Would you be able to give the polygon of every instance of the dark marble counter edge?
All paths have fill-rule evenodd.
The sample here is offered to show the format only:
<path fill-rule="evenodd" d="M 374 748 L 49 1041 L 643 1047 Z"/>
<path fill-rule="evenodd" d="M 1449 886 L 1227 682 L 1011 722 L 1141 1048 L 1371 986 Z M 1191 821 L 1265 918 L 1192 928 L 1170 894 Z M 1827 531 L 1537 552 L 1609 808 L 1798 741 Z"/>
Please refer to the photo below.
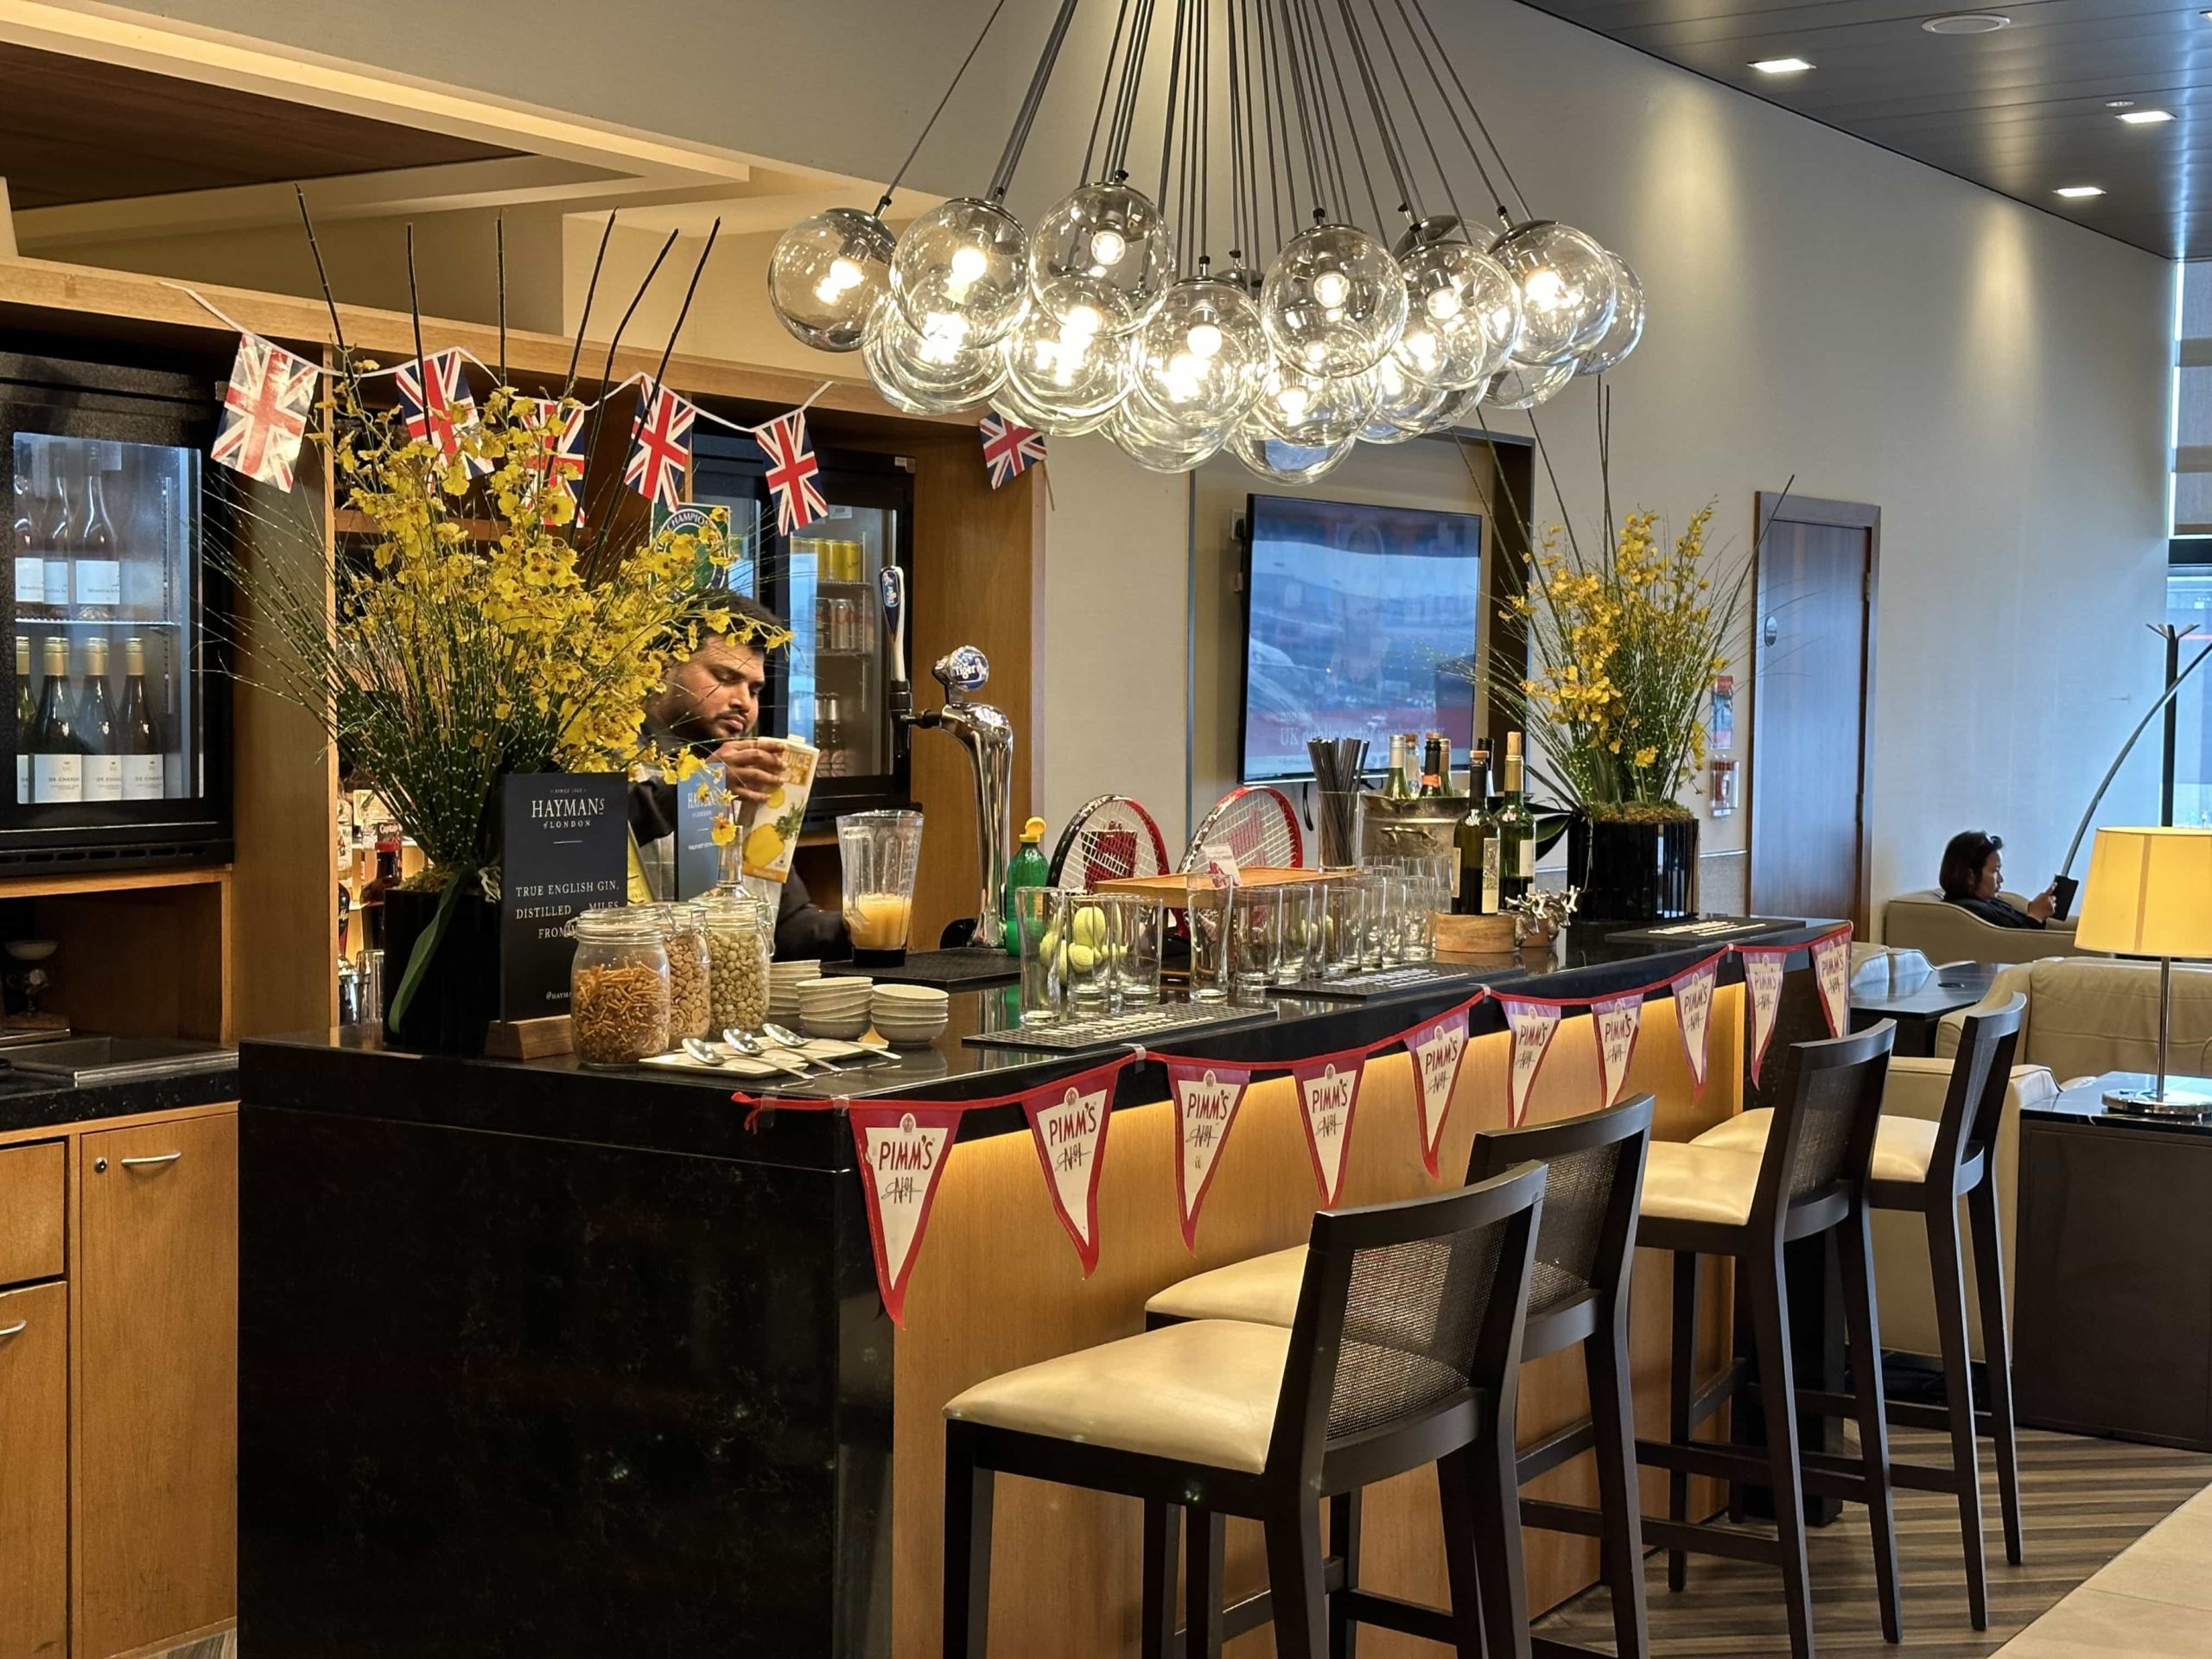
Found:
<path fill-rule="evenodd" d="M 236 1066 L 222 1070 L 82 1087 L 64 1084 L 0 1096 L 0 1134 L 54 1128 L 238 1100 L 241 1074 Z"/>
<path fill-rule="evenodd" d="M 653 1071 L 586 1072 L 567 1061 L 528 1063 L 399 1053 L 376 1047 L 373 1033 L 351 1028 L 252 1040 L 241 1046 L 242 1087 L 248 1110 L 334 1112 L 372 1119 L 831 1171 L 851 1169 L 853 1139 L 842 1113 L 815 1108 L 771 1111 L 749 1132 L 728 1081 L 702 1074 Z M 1472 972 L 1462 982 L 1360 1002 L 1295 1001 L 1270 1025 L 1173 1043 L 1171 1052 L 1279 1069 L 1297 1058 L 1373 1042 L 1443 1011 L 1483 984 L 1572 1002 L 1660 983 L 1721 948 L 1703 944 L 1637 954 L 1548 972 Z M 918 1081 L 902 1087 L 846 1091 L 870 1100 L 985 1098 L 1033 1087 L 1096 1066 L 1111 1049 L 1074 1055 L 1044 1052 L 984 1071 Z M 1166 1093 L 1163 1067 L 1153 1062 L 1124 1070 L 1115 1109 L 1160 1101 Z M 968 1114 L 963 1140 L 1020 1130 L 1025 1123 L 1019 1108 L 1010 1106 Z M 1780 928 L 1744 943 L 1805 945 L 1829 924 Z M 1474 1033 L 1503 1031 L 1503 1011 L 1487 1001 L 1475 1009 Z M 1732 956 L 1721 963 L 1722 983 L 1739 981 L 1741 968 Z M 836 1080 L 826 1079 L 815 1093 L 777 1097 L 826 1101 Z M 1787 962 L 1792 970 L 1807 964 L 1802 949 Z"/>
<path fill-rule="evenodd" d="M 2082 1085 L 2063 1090 L 2057 1095 L 2020 1109 L 2020 1121 L 2120 1133 L 2139 1132 L 2212 1140 L 2212 1120 L 2182 1117 L 2154 1117 L 2108 1110 L 2102 1098 L 2103 1087 Z M 2205 1080 L 2170 1073 L 2169 1086 L 2199 1092 L 2212 1092 Z M 2150 1081 L 2148 1074 L 2142 1074 L 2146 1087 Z"/>

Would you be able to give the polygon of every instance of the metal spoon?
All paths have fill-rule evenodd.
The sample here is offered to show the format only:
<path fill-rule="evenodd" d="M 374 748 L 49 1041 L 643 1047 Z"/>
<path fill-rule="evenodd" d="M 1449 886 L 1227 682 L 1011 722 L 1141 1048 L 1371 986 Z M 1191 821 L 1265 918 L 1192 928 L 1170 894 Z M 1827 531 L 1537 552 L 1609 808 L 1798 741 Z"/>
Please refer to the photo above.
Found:
<path fill-rule="evenodd" d="M 785 1027 L 772 1023 L 764 1023 L 761 1033 L 776 1043 L 792 1049 L 801 1048 L 809 1039 Z M 803 1058 L 830 1072 L 848 1073 L 865 1069 L 865 1066 L 837 1065 L 817 1055 L 807 1053 Z"/>
<path fill-rule="evenodd" d="M 791 1077 L 807 1077 L 813 1063 L 810 1057 L 772 1050 L 740 1030 L 730 1028 L 722 1033 L 725 1046 L 741 1054 L 760 1059 Z M 690 1042 L 699 1039 L 687 1039 L 687 1051 Z M 701 1045 L 710 1049 L 711 1045 Z"/>

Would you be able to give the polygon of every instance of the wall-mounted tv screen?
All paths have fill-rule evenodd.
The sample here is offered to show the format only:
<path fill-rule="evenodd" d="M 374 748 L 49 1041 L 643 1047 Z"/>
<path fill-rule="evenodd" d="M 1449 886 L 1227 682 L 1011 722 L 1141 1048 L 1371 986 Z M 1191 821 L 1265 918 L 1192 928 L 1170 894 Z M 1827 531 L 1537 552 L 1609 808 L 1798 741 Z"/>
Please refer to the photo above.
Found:
<path fill-rule="evenodd" d="M 1445 665 L 1470 662 L 1476 652 L 1482 591 L 1480 518 L 1472 514 L 1333 502 L 1298 497 L 1252 495 L 1247 504 L 1244 577 L 1247 626 L 1243 663 L 1241 772 L 1246 783 L 1310 778 L 1309 737 L 1363 735 L 1370 739 L 1370 765 L 1382 765 L 1393 732 L 1442 730 L 1458 750 L 1469 747 L 1472 733 L 1472 695 L 1467 680 Z"/>

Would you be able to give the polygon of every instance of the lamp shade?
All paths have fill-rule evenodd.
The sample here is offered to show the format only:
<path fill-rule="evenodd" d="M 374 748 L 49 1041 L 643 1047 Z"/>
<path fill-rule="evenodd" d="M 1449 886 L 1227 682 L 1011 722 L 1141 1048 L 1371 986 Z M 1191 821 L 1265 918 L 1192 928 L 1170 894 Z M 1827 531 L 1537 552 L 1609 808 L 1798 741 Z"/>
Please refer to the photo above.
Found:
<path fill-rule="evenodd" d="M 2212 828 L 2101 828 L 2096 832 L 2075 940 L 2082 950 L 2131 956 L 2161 957 L 2212 957 Z"/>

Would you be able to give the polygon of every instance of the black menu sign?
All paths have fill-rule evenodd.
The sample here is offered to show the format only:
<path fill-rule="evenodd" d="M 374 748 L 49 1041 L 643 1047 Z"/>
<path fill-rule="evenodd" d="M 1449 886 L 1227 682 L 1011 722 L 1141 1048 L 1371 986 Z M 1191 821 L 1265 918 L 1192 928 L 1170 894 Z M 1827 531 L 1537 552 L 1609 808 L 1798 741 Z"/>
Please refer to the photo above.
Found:
<path fill-rule="evenodd" d="M 512 1021 L 568 1013 L 574 944 L 564 932 L 567 922 L 584 909 L 623 904 L 626 896 L 627 848 L 626 779 L 620 774 L 511 774 L 505 782 L 501 917 L 500 1018 Z"/>

